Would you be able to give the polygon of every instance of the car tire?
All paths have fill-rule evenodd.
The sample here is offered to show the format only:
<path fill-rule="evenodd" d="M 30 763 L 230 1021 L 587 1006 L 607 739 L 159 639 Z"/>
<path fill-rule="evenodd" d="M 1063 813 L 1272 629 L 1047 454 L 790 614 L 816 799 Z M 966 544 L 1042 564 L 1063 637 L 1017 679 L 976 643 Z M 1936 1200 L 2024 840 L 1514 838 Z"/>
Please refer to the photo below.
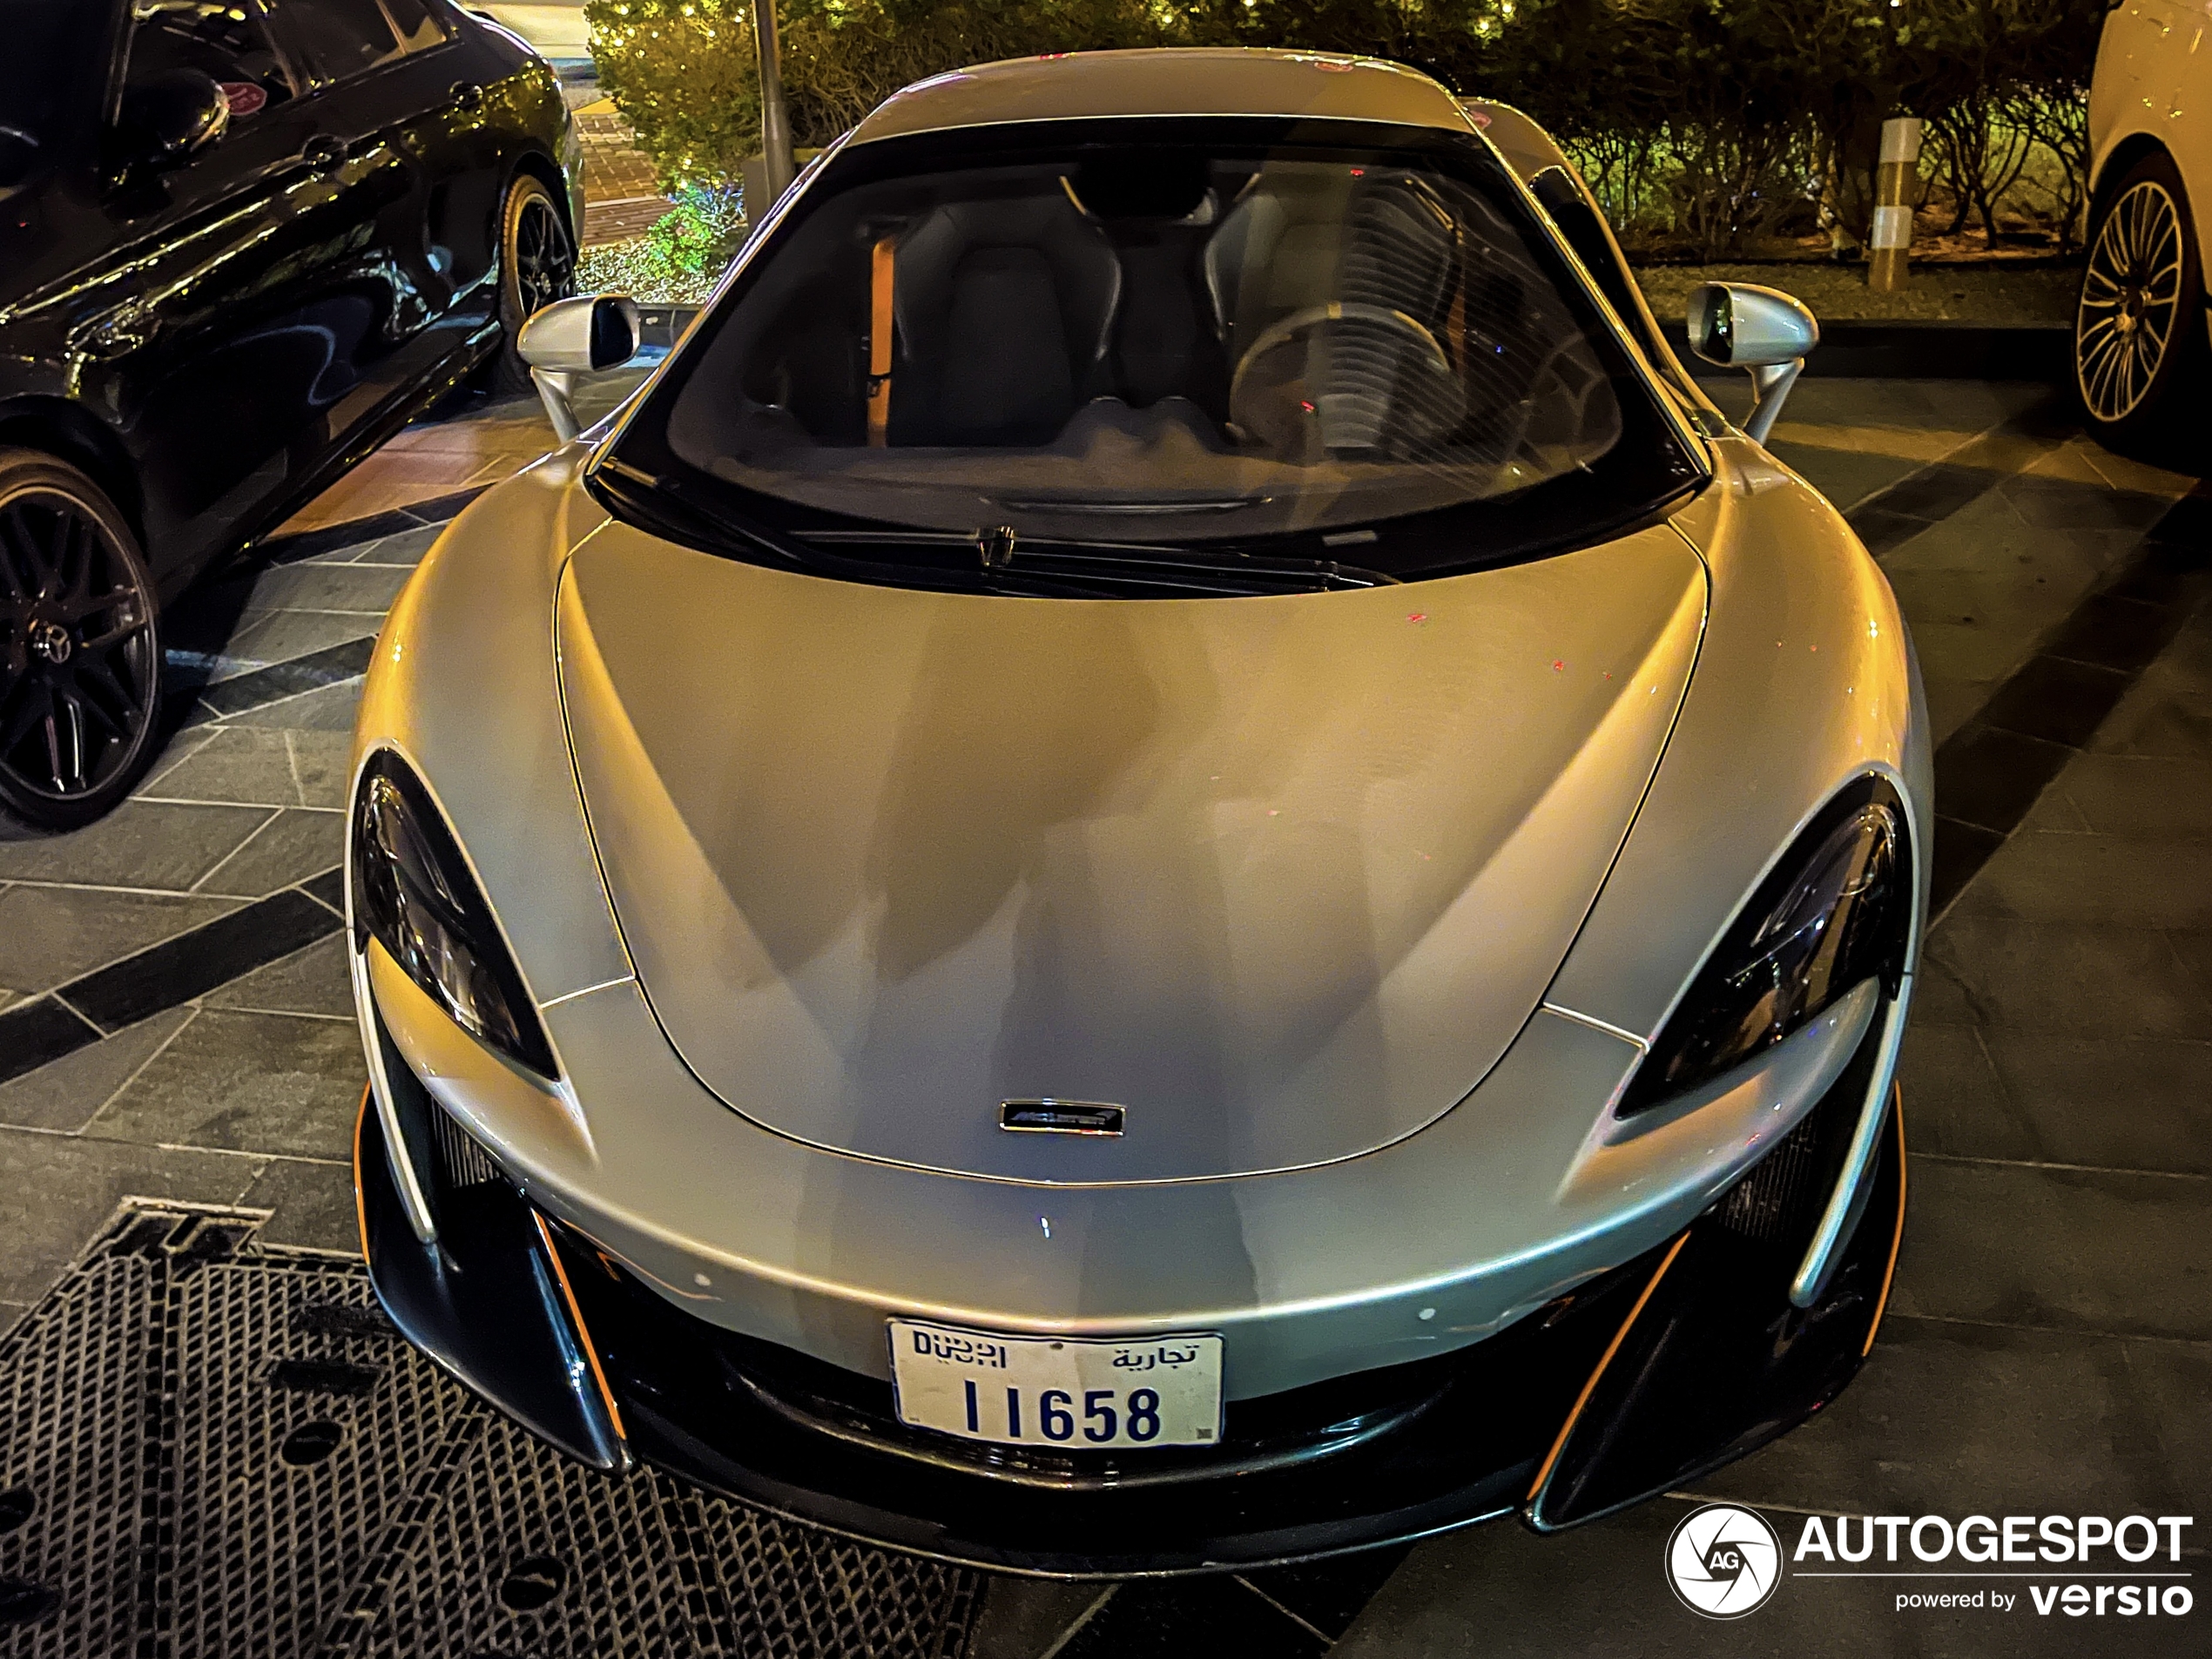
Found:
<path fill-rule="evenodd" d="M 538 308 L 573 292 L 577 248 L 565 219 L 551 191 L 533 174 L 518 174 L 503 198 L 499 225 L 499 315 L 502 338 L 491 364 L 491 389 L 497 394 L 516 394 L 531 390 L 529 370 L 515 347 L 522 327 Z"/>
<path fill-rule="evenodd" d="M 54 833 L 79 827 L 104 815 L 125 797 L 151 764 L 159 746 L 162 658 L 157 590 L 132 529 L 100 488 L 78 469 L 37 451 L 0 448 L 0 813 L 33 829 Z"/>
<path fill-rule="evenodd" d="M 2132 447 L 2155 437 L 2179 408 L 2177 388 L 2202 383 L 2208 354 L 2203 273 L 2193 217 L 2179 171 L 2167 154 L 2159 152 L 2139 159 L 2120 179 L 2093 235 L 2075 321 L 2074 354 L 2075 384 L 2094 435 L 2114 448 Z"/>

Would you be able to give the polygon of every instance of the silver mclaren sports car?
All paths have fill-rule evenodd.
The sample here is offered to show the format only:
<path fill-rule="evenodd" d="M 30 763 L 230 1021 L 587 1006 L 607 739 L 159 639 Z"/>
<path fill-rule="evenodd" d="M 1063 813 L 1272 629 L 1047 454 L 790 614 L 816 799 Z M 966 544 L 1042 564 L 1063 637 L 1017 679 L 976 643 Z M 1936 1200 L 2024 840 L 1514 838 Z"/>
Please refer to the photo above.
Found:
<path fill-rule="evenodd" d="M 472 505 L 426 557 L 380 637 L 358 724 L 347 867 L 354 981 L 372 1076 L 355 1152 L 363 1244 L 383 1305 L 413 1341 L 529 1429 L 611 1475 L 637 1461 L 850 1535 L 1015 1573 L 1175 1574 L 1305 1559 L 1512 1514 L 1546 1531 L 1602 1515 L 1745 1454 L 1831 1401 L 1872 1345 L 1902 1237 L 1905 1151 L 1892 1079 L 1925 910 L 1931 831 L 1928 728 L 1912 649 L 1886 581 L 1831 506 L 1760 446 L 1817 328 L 1795 301 L 1758 288 L 1701 289 L 1688 322 L 1698 354 L 1751 371 L 1759 402 L 1739 428 L 1682 368 L 1575 171 L 1534 125 L 1393 64 L 1306 53 L 1115 52 L 985 65 L 907 88 L 825 153 L 765 219 L 694 327 L 624 408 Z M 557 412 L 570 376 L 633 351 L 629 302 L 587 296 L 541 312 L 522 345 Z"/>

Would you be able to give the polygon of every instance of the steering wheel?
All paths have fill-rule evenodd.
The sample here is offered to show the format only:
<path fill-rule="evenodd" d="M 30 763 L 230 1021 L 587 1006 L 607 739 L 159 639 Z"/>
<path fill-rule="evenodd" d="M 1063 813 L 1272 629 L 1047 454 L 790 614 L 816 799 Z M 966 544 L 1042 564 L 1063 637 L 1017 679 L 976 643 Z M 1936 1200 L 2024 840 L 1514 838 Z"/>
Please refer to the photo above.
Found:
<path fill-rule="evenodd" d="M 1258 367 L 1278 350 L 1319 327 L 1351 327 L 1381 332 L 1410 350 L 1426 378 L 1435 377 L 1440 395 L 1415 399 L 1404 408 L 1389 408 L 1401 435 L 1427 438 L 1458 419 L 1460 399 L 1458 374 L 1446 351 L 1428 327 L 1401 310 L 1369 303 L 1335 301 L 1301 308 L 1267 327 L 1242 354 L 1232 374 L 1229 395 L 1230 417 L 1233 424 L 1280 449 L 1305 448 L 1288 429 L 1274 433 L 1291 413 L 1327 421 L 1316 395 L 1309 391 L 1291 407 L 1285 397 L 1300 376 L 1271 376 Z M 1389 383 L 1343 388 L 1368 393 L 1378 410 L 1390 406 Z"/>

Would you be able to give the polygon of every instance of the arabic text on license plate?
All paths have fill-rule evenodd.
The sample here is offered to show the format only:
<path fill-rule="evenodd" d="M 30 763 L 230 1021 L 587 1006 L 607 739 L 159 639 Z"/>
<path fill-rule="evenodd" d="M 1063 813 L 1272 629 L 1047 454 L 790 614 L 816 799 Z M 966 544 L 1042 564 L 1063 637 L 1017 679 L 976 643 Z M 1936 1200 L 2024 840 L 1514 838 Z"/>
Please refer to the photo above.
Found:
<path fill-rule="evenodd" d="M 1218 1335 L 1188 1333 L 1132 1340 L 1020 1338 L 894 1319 L 889 1324 L 897 1410 L 900 1421 L 976 1440 L 1082 1449 L 1212 1445 L 1219 1434 L 1222 1339 Z"/>

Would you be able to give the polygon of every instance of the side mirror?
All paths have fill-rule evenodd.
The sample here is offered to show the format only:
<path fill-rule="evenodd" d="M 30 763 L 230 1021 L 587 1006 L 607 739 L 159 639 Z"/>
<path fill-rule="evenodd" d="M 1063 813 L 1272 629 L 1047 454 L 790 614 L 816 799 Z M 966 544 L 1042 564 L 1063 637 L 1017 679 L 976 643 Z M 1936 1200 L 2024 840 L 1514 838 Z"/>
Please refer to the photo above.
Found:
<path fill-rule="evenodd" d="M 570 402 L 574 374 L 615 368 L 634 358 L 642 344 L 638 308 L 626 294 L 564 298 L 541 308 L 527 319 L 516 340 L 517 353 L 528 365 L 556 435 L 563 443 L 574 440 L 580 429 Z"/>
<path fill-rule="evenodd" d="M 227 130 L 231 106 L 221 85 L 204 72 L 189 69 L 166 71 L 128 89 L 124 98 L 120 125 L 137 158 L 158 165 L 174 165 L 187 160 L 216 141 Z"/>
<path fill-rule="evenodd" d="M 1808 355 L 1819 343 L 1819 327 L 1812 313 L 1792 296 L 1774 289 L 1749 284 L 1713 283 L 1694 289 L 1688 303 L 1687 330 L 1692 347 L 1700 358 L 1719 366 L 1742 368 L 1750 373 L 1758 398 L 1743 429 L 1756 441 L 1764 443 Z"/>

